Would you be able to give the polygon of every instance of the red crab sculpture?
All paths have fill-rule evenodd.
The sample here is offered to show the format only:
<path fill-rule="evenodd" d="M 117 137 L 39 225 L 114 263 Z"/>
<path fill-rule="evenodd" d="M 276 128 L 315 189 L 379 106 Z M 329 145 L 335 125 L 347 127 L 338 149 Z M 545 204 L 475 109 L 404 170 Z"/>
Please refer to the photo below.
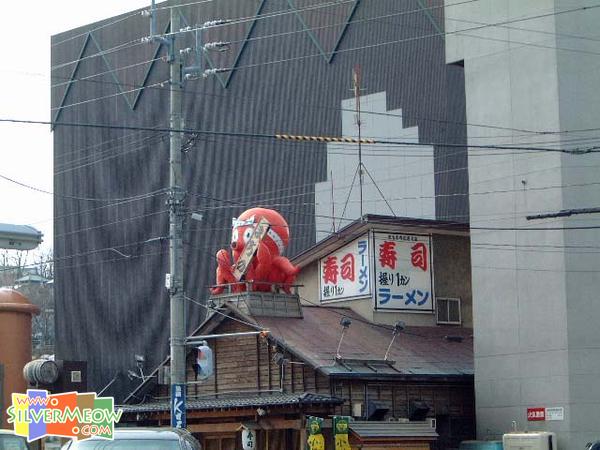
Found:
<path fill-rule="evenodd" d="M 245 274 L 245 281 L 252 282 L 251 289 L 255 291 L 270 291 L 273 284 L 280 284 L 286 292 L 290 293 L 290 285 L 294 283 L 299 268 L 293 265 L 287 258 L 282 255 L 289 242 L 289 227 L 284 218 L 276 211 L 263 208 L 253 208 L 243 212 L 238 218 L 233 220 L 231 241 L 230 248 L 233 262 L 227 249 L 222 249 L 217 252 L 216 286 L 210 289 L 213 295 L 223 294 L 226 284 L 233 284 L 232 292 L 241 292 L 246 290 L 246 284 L 238 282 L 234 275 L 234 268 L 247 243 L 252 236 L 256 225 L 264 218 L 270 225 L 268 232 L 260 242 L 257 250 Z"/>

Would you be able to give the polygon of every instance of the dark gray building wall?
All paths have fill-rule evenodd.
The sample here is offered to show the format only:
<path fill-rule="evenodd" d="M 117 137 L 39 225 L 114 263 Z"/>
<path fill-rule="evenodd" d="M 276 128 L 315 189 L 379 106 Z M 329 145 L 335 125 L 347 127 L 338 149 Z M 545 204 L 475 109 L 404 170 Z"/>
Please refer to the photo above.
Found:
<path fill-rule="evenodd" d="M 168 299 L 163 276 L 168 270 L 168 241 L 153 239 L 168 235 L 168 217 L 164 190 L 168 184 L 168 133 L 161 131 L 71 126 L 75 123 L 164 129 L 168 126 L 168 86 L 157 86 L 169 76 L 167 63 L 156 59 L 156 44 L 138 44 L 140 38 L 148 34 L 148 20 L 138 14 L 101 28 L 101 23 L 59 34 L 52 39 L 52 116 L 59 122 L 54 131 L 55 167 L 55 219 L 57 358 L 88 361 L 90 386 L 98 391 L 118 373 L 134 368 L 134 353 L 145 354 L 148 369 L 155 366 L 168 351 Z M 265 0 L 260 13 L 274 17 L 246 21 L 205 34 L 205 41 L 234 40 L 231 52 L 211 56 L 215 66 L 232 67 L 239 57 L 226 89 L 216 77 L 186 83 L 184 114 L 187 129 L 245 133 L 286 133 L 335 136 L 341 134 L 340 101 L 349 97 L 352 67 L 362 65 L 364 93 L 387 91 L 389 109 L 402 108 L 405 127 L 419 125 L 421 142 L 465 143 L 464 82 L 462 67 L 444 65 L 444 41 L 436 29 L 443 23 L 439 1 L 426 2 L 432 9 L 428 15 L 422 10 L 423 1 L 365 0 L 359 2 L 350 25 L 342 32 L 353 2 L 341 2 L 337 6 L 301 13 L 328 57 L 340 35 L 339 52 L 328 62 L 294 15 L 287 0 Z M 221 136 L 185 133 L 184 173 L 188 212 L 203 212 L 203 222 L 185 219 L 186 295 L 201 302 L 207 297 L 207 286 L 214 282 L 214 253 L 228 244 L 231 217 L 256 204 L 278 208 L 290 223 L 292 240 L 287 254 L 292 255 L 314 243 L 314 183 L 326 179 L 325 147 L 321 144 L 284 142 L 240 136 Z M 468 216 L 466 150 L 435 146 L 437 218 L 465 221 Z M 253 17 L 263 1 L 224 0 L 192 5 L 181 10 L 190 25 L 217 17 Z M 204 309 L 190 302 L 187 316 L 189 329 L 196 327 L 204 315 Z M 123 376 L 106 394 L 122 394 L 129 383 Z M 160 30 L 167 30 L 167 10 L 162 10 L 158 21 Z M 296 1 L 298 9 L 326 2 Z"/>

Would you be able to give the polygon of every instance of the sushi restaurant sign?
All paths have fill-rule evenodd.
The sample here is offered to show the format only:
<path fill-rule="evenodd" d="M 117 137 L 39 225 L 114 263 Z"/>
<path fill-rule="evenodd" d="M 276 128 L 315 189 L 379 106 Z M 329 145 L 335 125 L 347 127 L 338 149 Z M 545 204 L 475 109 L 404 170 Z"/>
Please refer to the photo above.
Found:
<path fill-rule="evenodd" d="M 371 298 L 375 309 L 382 311 L 399 311 L 434 312 L 432 241 L 430 235 L 381 232 L 375 231 L 358 238 L 319 260 L 320 299 L 321 303 L 339 300 L 345 300 L 363 297 Z"/>

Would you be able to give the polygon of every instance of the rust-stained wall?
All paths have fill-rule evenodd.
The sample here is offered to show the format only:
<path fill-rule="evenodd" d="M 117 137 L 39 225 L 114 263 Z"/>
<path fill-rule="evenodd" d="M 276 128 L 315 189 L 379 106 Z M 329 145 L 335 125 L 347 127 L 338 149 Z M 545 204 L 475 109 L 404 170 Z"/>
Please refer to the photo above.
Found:
<path fill-rule="evenodd" d="M 5 411 L 11 404 L 11 393 L 25 393 L 27 384 L 23 376 L 23 368 L 31 359 L 32 354 L 31 335 L 31 325 L 32 315 L 40 312 L 39 308 L 31 303 L 21 294 L 15 291 L 6 289 L 0 289 L 0 363 L 3 367 L 0 390 L 0 428 L 7 428 L 7 416 Z"/>

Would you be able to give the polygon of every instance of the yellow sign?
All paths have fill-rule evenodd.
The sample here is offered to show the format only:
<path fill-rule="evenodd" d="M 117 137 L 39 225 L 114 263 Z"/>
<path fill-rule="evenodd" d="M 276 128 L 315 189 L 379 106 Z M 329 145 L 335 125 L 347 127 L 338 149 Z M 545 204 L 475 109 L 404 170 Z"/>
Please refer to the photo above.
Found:
<path fill-rule="evenodd" d="M 309 435 L 307 439 L 307 450 L 325 450 L 325 441 L 324 437 L 322 433 L 322 427 L 323 419 L 321 418 L 311 416 L 307 416 L 307 428 Z"/>
<path fill-rule="evenodd" d="M 334 416 L 333 420 L 334 432 L 335 450 L 351 450 L 349 442 L 348 434 L 349 430 L 349 418 L 344 416 Z"/>

